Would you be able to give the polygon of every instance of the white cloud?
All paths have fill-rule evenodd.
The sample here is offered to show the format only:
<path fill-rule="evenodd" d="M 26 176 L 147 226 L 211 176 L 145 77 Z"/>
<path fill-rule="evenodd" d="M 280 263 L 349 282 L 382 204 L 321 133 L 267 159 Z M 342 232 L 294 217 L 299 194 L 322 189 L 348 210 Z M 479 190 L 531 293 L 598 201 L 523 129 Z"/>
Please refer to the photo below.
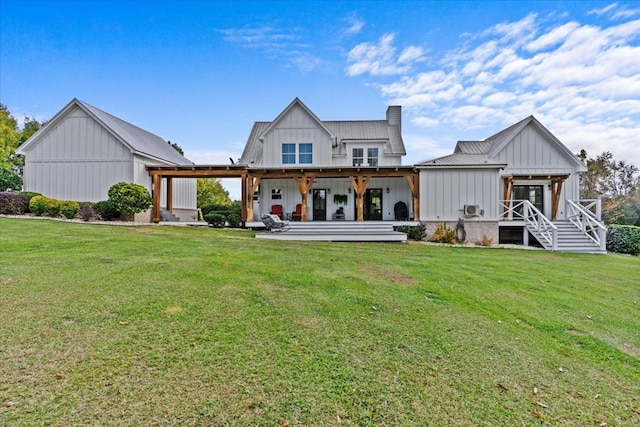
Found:
<path fill-rule="evenodd" d="M 359 33 L 365 27 L 365 22 L 357 16 L 359 15 L 354 12 L 347 16 L 346 21 L 348 26 L 342 32 L 347 35 L 354 35 Z"/>
<path fill-rule="evenodd" d="M 396 49 L 393 45 L 395 34 L 384 34 L 376 44 L 367 42 L 356 45 L 349 53 L 347 60 L 350 64 L 346 69 L 348 75 L 353 76 L 361 75 L 367 73 L 374 76 L 395 75 L 408 73 L 412 68 L 412 64 L 424 61 L 423 52 L 422 48 L 414 46 L 410 46 L 403 50 L 399 56 L 396 55 Z"/>
<path fill-rule="evenodd" d="M 593 155 L 610 149 L 616 158 L 625 158 L 640 167 L 640 152 L 637 148 L 640 134 L 640 20 L 620 20 L 620 10 L 632 17 L 631 11 L 614 4 L 590 13 L 600 16 L 618 16 L 619 20 L 596 24 L 586 24 L 575 18 L 552 16 L 543 19 L 532 13 L 515 22 L 503 22 L 475 35 L 467 35 L 462 45 L 450 51 L 430 54 L 430 62 L 413 61 L 410 69 L 402 69 L 395 52 L 403 47 L 395 47 L 393 35 L 385 35 L 376 44 L 363 43 L 353 48 L 348 75 L 369 73 L 373 76 L 402 74 L 392 81 L 381 82 L 377 86 L 389 102 L 403 106 L 411 124 L 434 132 L 463 133 L 470 129 L 489 129 L 497 131 L 533 113 L 553 132 L 574 151 L 579 150 L 581 144 Z M 481 138 L 491 135 L 482 133 L 475 137 Z M 422 58 L 424 53 L 420 51 L 416 58 Z"/>

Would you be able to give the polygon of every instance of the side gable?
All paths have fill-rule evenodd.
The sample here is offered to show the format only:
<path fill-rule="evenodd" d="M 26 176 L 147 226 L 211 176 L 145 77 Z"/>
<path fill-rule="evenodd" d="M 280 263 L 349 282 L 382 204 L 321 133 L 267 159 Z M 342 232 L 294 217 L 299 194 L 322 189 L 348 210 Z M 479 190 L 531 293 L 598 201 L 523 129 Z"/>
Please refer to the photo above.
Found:
<path fill-rule="evenodd" d="M 487 155 L 491 158 L 508 165 L 504 173 L 525 174 L 533 175 L 540 174 L 570 174 L 585 171 L 585 167 L 580 160 L 535 118 L 531 116 L 524 120 L 487 139 L 492 143 Z"/>
<path fill-rule="evenodd" d="M 30 152 L 44 140 L 46 136 L 53 132 L 60 132 L 60 127 L 71 117 L 89 119 L 98 126 L 89 126 L 90 129 L 99 128 L 99 130 L 91 130 L 82 140 L 86 142 L 95 139 L 103 133 L 109 134 L 113 139 L 121 144 L 125 150 L 132 154 L 140 155 L 153 160 L 168 164 L 177 165 L 192 164 L 160 137 L 133 125 L 99 109 L 74 98 L 44 126 L 16 150 L 18 154 L 24 155 Z M 78 135 L 60 135 L 59 141 L 77 136 Z"/>
<path fill-rule="evenodd" d="M 331 132 L 323 123 L 297 96 L 276 118 L 262 133 L 257 139 L 263 141 L 267 135 L 275 129 L 279 128 L 290 129 L 309 129 L 318 128 L 323 130 L 331 139 L 335 146 L 336 138 Z"/>

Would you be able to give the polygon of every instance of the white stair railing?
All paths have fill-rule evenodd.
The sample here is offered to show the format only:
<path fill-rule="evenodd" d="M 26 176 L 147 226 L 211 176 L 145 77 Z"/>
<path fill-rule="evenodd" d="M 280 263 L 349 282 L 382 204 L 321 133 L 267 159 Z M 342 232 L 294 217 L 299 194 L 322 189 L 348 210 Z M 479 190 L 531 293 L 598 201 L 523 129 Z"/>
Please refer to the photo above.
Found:
<path fill-rule="evenodd" d="M 526 227 L 529 231 L 536 232 L 536 236 L 540 242 L 546 249 L 557 250 L 557 227 L 546 217 L 528 200 L 502 200 L 500 204 L 502 212 L 499 219 L 508 220 L 524 221 Z"/>
<path fill-rule="evenodd" d="M 606 250 L 606 227 L 599 221 L 600 207 L 600 199 L 596 200 L 584 200 L 576 202 L 569 200 L 566 201 L 567 207 L 567 219 L 585 235 L 599 246 L 601 250 Z M 583 204 L 584 202 L 596 202 L 592 203 Z M 595 211 L 592 209 L 595 205 Z"/>

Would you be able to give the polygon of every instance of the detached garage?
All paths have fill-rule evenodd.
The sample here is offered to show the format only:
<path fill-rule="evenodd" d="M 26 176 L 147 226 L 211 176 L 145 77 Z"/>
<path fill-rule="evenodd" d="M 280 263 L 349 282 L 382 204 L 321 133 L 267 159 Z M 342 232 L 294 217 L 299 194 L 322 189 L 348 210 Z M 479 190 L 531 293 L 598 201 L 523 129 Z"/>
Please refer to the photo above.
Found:
<path fill-rule="evenodd" d="M 24 189 L 58 199 L 95 202 L 108 199 L 108 189 L 117 182 L 129 182 L 142 185 L 152 192 L 151 178 L 146 170 L 146 166 L 172 166 L 193 164 L 160 137 L 133 125 L 75 98 L 18 149 L 17 154 L 25 155 L 24 178 Z M 196 192 L 196 179 L 191 179 L 173 180 L 173 214 L 186 221 L 197 219 Z M 137 221 L 151 221 L 150 212 L 136 215 Z M 163 188 L 162 195 L 167 194 Z"/>

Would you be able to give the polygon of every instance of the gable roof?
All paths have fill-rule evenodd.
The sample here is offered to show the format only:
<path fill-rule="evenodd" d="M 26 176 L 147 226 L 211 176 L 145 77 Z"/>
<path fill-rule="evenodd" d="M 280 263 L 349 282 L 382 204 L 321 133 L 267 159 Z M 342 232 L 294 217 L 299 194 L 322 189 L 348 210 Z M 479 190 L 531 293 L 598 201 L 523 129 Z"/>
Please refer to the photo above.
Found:
<path fill-rule="evenodd" d="M 166 141 L 160 137 L 88 104 L 74 98 L 44 126 L 19 147 L 18 154 L 25 154 L 31 147 L 36 145 L 48 131 L 58 125 L 63 119 L 74 107 L 78 107 L 95 120 L 129 149 L 133 153 L 177 165 L 187 165 L 192 163 L 178 152 Z"/>
<path fill-rule="evenodd" d="M 533 126 L 541 132 L 547 139 L 551 143 L 568 158 L 578 166 L 577 171 L 585 171 L 586 169 L 582 162 L 544 126 L 532 115 L 516 123 L 481 141 L 458 141 L 452 155 L 445 156 L 437 159 L 429 160 L 419 163 L 420 166 L 431 166 L 438 165 L 444 162 L 448 164 L 454 163 L 459 165 L 476 166 L 479 158 L 474 156 L 484 156 L 489 163 L 500 164 L 492 160 L 521 132 L 529 125 Z"/>
<path fill-rule="evenodd" d="M 262 159 L 263 141 L 265 135 L 296 106 L 299 106 L 317 122 L 319 127 L 325 131 L 331 138 L 333 146 L 340 152 L 344 149 L 343 144 L 354 141 L 385 141 L 385 154 L 398 155 L 405 155 L 406 152 L 399 125 L 389 125 L 388 120 L 333 121 L 322 121 L 297 97 L 271 122 L 255 122 L 253 126 L 239 162 L 246 165 L 254 164 L 260 164 Z"/>

